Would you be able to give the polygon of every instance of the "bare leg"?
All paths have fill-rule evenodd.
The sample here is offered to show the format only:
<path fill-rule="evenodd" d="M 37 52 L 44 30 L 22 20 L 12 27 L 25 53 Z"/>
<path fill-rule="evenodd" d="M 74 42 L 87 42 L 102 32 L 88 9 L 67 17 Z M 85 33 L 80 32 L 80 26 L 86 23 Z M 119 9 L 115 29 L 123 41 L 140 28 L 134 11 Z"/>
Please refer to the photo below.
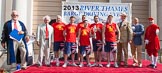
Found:
<path fill-rule="evenodd" d="M 98 56 L 97 52 L 98 51 L 94 52 L 95 62 L 96 64 L 98 61 Z"/>
<path fill-rule="evenodd" d="M 77 66 L 75 63 L 75 54 L 74 52 L 71 56 L 72 60 L 72 66 Z"/>
<path fill-rule="evenodd" d="M 83 55 L 80 55 L 80 63 L 83 64 Z"/>
<path fill-rule="evenodd" d="M 103 52 L 98 52 L 99 64 L 103 64 L 101 62 L 102 58 L 102 54 L 101 53 Z"/>
<path fill-rule="evenodd" d="M 107 52 L 107 63 L 106 67 L 110 67 L 110 52 Z"/>
<path fill-rule="evenodd" d="M 62 67 L 67 67 L 68 62 L 67 61 L 68 55 L 66 54 L 64 54 L 64 63 Z"/>

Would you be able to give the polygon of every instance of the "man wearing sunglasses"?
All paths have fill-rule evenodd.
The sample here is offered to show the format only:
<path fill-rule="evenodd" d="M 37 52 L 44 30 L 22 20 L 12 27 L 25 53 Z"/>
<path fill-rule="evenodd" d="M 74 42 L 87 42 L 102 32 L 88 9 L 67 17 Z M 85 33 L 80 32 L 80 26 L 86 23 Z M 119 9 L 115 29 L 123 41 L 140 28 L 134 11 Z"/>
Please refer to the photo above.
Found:
<path fill-rule="evenodd" d="M 11 16 L 11 20 L 7 21 L 4 25 L 2 33 L 2 38 L 1 36 L 2 41 L 1 42 L 2 47 L 5 48 L 5 46 L 7 46 L 7 52 L 8 50 L 7 55 L 7 64 L 11 65 L 11 68 L 9 68 L 14 70 L 16 67 L 16 61 L 17 63 L 16 57 L 17 59 L 16 54 L 19 49 L 21 54 L 20 55 L 21 59 L 20 57 L 21 61 L 21 69 L 26 69 L 27 56 L 28 52 L 27 54 L 27 48 L 26 41 L 30 40 L 29 39 L 29 37 L 27 37 L 27 31 L 25 26 L 24 23 L 18 20 L 18 16 L 19 16 L 17 11 L 15 10 L 13 10 Z M 25 35 L 20 39 L 22 40 L 18 41 L 10 37 L 10 33 L 14 30 L 15 30 L 19 31 L 17 32 L 20 36 L 20 34 Z M 5 45 L 6 43 L 7 45 Z"/>

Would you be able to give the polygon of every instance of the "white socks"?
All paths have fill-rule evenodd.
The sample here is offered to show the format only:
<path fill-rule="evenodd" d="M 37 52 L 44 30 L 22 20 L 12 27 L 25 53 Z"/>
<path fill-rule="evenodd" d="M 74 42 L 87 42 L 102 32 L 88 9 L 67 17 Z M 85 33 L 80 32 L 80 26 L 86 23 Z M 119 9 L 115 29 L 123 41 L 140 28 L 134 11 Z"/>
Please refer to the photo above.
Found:
<path fill-rule="evenodd" d="M 151 59 L 151 64 L 155 65 L 154 64 L 154 58 L 152 54 Z"/>
<path fill-rule="evenodd" d="M 151 58 L 151 64 L 155 65 L 156 66 L 157 66 L 158 56 L 156 57 L 152 55 Z"/>
<path fill-rule="evenodd" d="M 154 65 L 157 66 L 158 57 L 154 57 Z"/>

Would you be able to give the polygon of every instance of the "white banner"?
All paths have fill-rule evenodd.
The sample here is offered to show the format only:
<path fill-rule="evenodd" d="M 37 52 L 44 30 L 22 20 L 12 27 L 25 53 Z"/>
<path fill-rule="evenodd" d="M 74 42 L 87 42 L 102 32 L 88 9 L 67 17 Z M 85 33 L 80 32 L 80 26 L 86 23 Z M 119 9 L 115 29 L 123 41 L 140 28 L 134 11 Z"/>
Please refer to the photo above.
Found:
<path fill-rule="evenodd" d="M 107 16 L 111 14 L 112 15 L 114 16 L 114 20 L 113 21 L 117 23 L 120 22 L 120 15 L 123 11 L 124 12 L 126 13 L 128 17 L 127 16 L 127 20 L 131 22 L 132 12 L 132 6 L 131 8 L 132 4 L 130 3 L 103 3 L 99 2 L 101 3 L 95 2 L 64 2 L 63 0 L 62 5 L 62 16 L 63 20 L 65 23 L 69 23 L 69 20 L 70 16 L 75 16 L 76 18 L 76 23 L 81 22 L 82 18 L 81 20 L 82 15 L 86 15 L 87 19 L 90 23 L 93 23 L 94 21 L 93 19 L 95 15 L 98 15 L 99 17 L 99 21 L 102 22 L 107 20 Z"/>

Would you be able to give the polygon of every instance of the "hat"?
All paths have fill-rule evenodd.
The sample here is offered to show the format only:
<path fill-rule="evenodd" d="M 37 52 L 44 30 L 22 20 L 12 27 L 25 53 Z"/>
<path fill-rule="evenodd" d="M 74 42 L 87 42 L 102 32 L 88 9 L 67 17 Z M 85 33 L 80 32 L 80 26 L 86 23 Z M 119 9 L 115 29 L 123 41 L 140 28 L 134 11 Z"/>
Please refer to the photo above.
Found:
<path fill-rule="evenodd" d="M 128 15 L 124 12 L 119 15 L 121 16 L 126 16 Z"/>
<path fill-rule="evenodd" d="M 155 20 L 151 17 L 149 17 L 148 20 L 150 21 Z"/>

